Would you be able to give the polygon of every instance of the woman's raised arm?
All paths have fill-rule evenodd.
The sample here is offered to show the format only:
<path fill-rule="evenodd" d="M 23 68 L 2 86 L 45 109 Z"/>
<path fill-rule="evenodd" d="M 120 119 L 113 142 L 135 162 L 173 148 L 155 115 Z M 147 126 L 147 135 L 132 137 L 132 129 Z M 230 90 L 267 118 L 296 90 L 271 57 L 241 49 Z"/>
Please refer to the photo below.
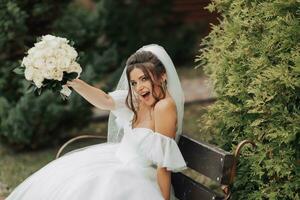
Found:
<path fill-rule="evenodd" d="M 75 80 L 69 81 L 67 82 L 67 86 L 71 87 L 79 94 L 84 98 L 90 103 L 96 107 L 100 109 L 107 110 L 112 110 L 114 107 L 114 101 L 111 96 L 107 94 L 103 91 L 102 90 L 92 86 L 88 84 L 82 80 L 78 79 L 73 79 Z"/>

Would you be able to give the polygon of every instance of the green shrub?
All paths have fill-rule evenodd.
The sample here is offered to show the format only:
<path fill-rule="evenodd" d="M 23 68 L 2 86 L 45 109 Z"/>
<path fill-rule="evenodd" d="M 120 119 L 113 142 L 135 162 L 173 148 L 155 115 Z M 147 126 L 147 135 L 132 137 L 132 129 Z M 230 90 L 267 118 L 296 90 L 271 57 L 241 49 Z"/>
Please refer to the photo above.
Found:
<path fill-rule="evenodd" d="M 217 10 L 223 15 L 219 25 L 213 26 L 213 30 L 203 41 L 198 59 L 199 65 L 203 65 L 206 73 L 211 77 L 218 99 L 216 103 L 209 108 L 202 120 L 202 125 L 204 129 L 221 135 L 223 142 L 219 144 L 227 150 L 233 150 L 239 142 L 245 139 L 252 139 L 257 145 L 257 150 L 244 149 L 243 154 L 248 155 L 240 159 L 236 181 L 233 186 L 233 199 L 261 200 L 270 199 L 299 200 L 300 176 L 300 168 L 299 164 L 300 156 L 300 79 L 300 2 L 293 0 L 261 0 L 257 1 L 247 0 L 227 0 L 219 1 L 215 0 L 207 7 L 211 10 Z"/>
<path fill-rule="evenodd" d="M 66 137 L 71 128 L 80 127 L 90 118 L 91 112 L 86 101 L 73 93 L 69 102 L 64 102 L 59 99 L 59 95 L 48 92 L 38 97 L 26 93 L 28 82 L 23 78 L 18 77 L 12 70 L 19 65 L 26 49 L 32 46 L 38 36 L 50 33 L 54 34 L 58 33 L 54 27 L 55 21 L 59 20 L 63 23 L 68 24 L 68 20 L 61 20 L 60 17 L 67 8 L 71 1 L 61 1 L 57 2 L 49 1 L 38 2 L 26 1 L 1 1 L 0 14 L 0 53 L 0 132 L 1 142 L 13 145 L 14 148 L 35 148 L 52 143 L 63 137 Z M 92 72 L 93 68 L 80 61 L 84 69 L 82 76 L 86 81 L 92 81 L 94 77 Z M 90 35 L 86 34 L 87 38 L 94 36 L 95 32 L 89 31 Z M 84 37 L 80 42 L 84 43 Z M 79 52 L 83 49 L 78 48 Z M 81 113 L 80 117 L 77 113 Z"/>
<path fill-rule="evenodd" d="M 117 1 L 101 0 L 98 7 L 99 15 L 101 16 L 100 21 L 103 32 L 111 44 L 108 45 L 115 44 L 124 51 L 121 52 L 121 58 L 126 57 L 142 45 L 149 43 L 159 43 L 167 48 L 172 57 L 176 57 L 185 58 L 191 51 L 191 47 L 195 46 L 194 44 L 195 40 L 192 40 L 195 36 L 190 28 L 182 22 L 180 18 L 173 17 L 174 14 L 172 8 L 173 1 L 169 0 L 161 1 L 157 0 L 149 1 L 141 1 L 137 0 L 129 1 Z M 185 50 L 188 51 L 183 54 L 179 54 Z M 180 44 L 184 44 L 179 47 L 174 45 L 178 45 Z"/>

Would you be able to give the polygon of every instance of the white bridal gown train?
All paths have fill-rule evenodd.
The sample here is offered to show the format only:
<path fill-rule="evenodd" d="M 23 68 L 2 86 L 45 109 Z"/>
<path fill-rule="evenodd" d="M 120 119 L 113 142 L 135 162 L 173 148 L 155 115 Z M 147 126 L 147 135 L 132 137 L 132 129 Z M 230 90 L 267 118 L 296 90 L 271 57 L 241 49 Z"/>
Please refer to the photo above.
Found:
<path fill-rule="evenodd" d="M 60 158 L 51 162 L 30 176 L 15 189 L 6 200 L 142 200 L 164 200 L 157 181 L 156 170 L 157 166 L 167 167 L 168 170 L 175 171 L 179 171 L 186 168 L 186 164 L 179 149 L 175 140 L 147 128 L 132 128 L 130 124 L 133 114 L 125 105 L 125 99 L 127 95 L 127 90 L 117 90 L 109 93 L 116 102 L 116 107 L 112 112 L 117 118 L 118 122 L 124 129 L 124 135 L 120 143 L 107 143 L 94 145 L 76 150 L 66 154 Z M 171 193 L 172 199 L 175 199 L 172 191 Z"/>

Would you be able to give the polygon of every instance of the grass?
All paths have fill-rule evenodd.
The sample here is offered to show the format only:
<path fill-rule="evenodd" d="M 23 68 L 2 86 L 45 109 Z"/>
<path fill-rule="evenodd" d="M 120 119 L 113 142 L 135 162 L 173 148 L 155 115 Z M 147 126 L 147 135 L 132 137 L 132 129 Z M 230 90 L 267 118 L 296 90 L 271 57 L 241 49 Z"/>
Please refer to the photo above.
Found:
<path fill-rule="evenodd" d="M 10 192 L 11 188 L 13 188 L 23 180 L 38 169 L 40 168 L 50 161 L 54 159 L 56 148 L 51 149 L 47 149 L 31 152 L 24 152 L 16 153 L 6 147 L 0 146 L 0 164 L 1 168 L 0 173 L 0 182 L 2 186 L 0 196 L 6 196 Z"/>

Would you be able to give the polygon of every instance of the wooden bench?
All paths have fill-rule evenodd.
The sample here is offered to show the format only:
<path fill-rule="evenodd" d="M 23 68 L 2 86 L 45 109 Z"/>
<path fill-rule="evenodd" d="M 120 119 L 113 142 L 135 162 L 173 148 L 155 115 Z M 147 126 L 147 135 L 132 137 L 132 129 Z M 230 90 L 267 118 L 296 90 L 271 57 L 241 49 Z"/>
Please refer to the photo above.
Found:
<path fill-rule="evenodd" d="M 236 168 L 241 149 L 245 144 L 249 143 L 255 146 L 253 142 L 249 140 L 245 140 L 239 143 L 236 150 L 234 154 L 230 153 L 212 145 L 202 142 L 194 140 L 186 135 L 182 135 L 179 140 L 178 145 L 189 168 L 194 170 L 199 173 L 209 178 L 213 181 L 217 183 L 222 190 L 224 194 L 222 195 L 209 188 L 187 176 L 182 173 L 172 173 L 172 184 L 174 188 L 175 194 L 176 197 L 181 200 L 225 200 L 229 199 L 231 194 L 230 189 L 231 184 L 233 183 L 236 172 Z"/>
<path fill-rule="evenodd" d="M 227 200 L 231 197 L 230 187 L 234 180 L 237 163 L 241 149 L 245 144 L 249 143 L 255 146 L 253 142 L 249 140 L 245 140 L 239 143 L 234 154 L 230 153 L 212 145 L 203 142 L 197 141 L 185 135 L 181 135 L 178 145 L 189 168 L 209 178 L 216 183 L 217 183 L 223 192 L 223 194 L 220 194 L 187 176 L 181 172 L 177 173 L 172 173 L 172 183 L 176 197 L 181 200 Z M 78 140 L 89 138 L 104 139 L 107 137 L 90 135 L 83 135 L 74 138 L 65 143 L 59 150 L 56 156 L 56 158 L 60 157 L 64 149 L 70 144 Z"/>

